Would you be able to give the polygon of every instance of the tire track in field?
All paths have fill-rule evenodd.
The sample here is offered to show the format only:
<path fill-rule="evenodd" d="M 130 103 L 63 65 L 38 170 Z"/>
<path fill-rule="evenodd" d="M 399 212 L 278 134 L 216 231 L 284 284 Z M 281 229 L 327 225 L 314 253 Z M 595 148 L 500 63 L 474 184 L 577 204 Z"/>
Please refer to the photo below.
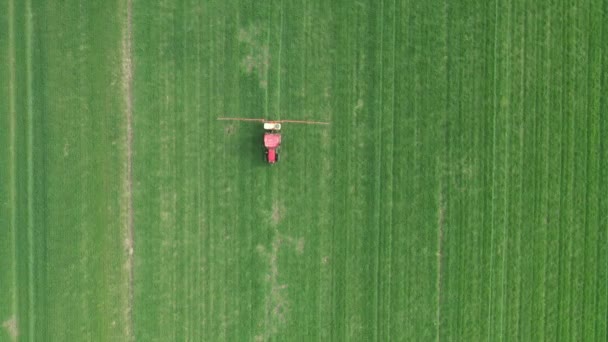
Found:
<path fill-rule="evenodd" d="M 526 82 L 526 72 L 527 68 L 526 61 L 526 40 L 528 28 L 527 21 L 527 11 L 524 15 L 519 39 L 521 52 L 519 63 L 519 88 L 517 95 L 521 100 L 518 116 L 519 130 L 520 134 L 519 139 L 519 182 L 518 196 L 519 204 L 517 207 L 519 212 L 517 227 L 521 230 L 525 222 L 524 217 L 526 210 L 524 203 L 524 190 L 526 185 L 525 160 L 526 150 L 525 142 L 528 134 L 525 128 L 525 108 L 527 103 L 525 94 Z M 525 254 L 522 250 L 523 231 L 519 231 L 516 236 L 517 250 L 516 254 L 517 268 L 519 270 L 517 288 L 517 299 L 518 305 L 516 321 L 517 331 L 516 337 L 522 341 L 522 330 L 523 323 L 522 319 L 525 315 L 524 311 L 524 293 L 525 289 L 524 282 L 524 269 L 521 256 Z"/>
<path fill-rule="evenodd" d="M 436 288 L 437 296 L 436 319 L 436 341 L 439 342 L 441 334 L 441 317 L 442 313 L 441 308 L 441 299 L 443 263 L 443 247 L 446 206 L 446 200 L 444 197 L 444 191 L 442 181 L 439 182 L 438 204 L 437 227 L 437 273 Z"/>
<path fill-rule="evenodd" d="M 73 64 L 79 75 L 75 80 L 78 88 L 75 106 L 82 112 L 87 112 L 87 84 L 90 84 L 92 80 L 87 71 L 88 56 L 85 48 L 74 56 Z M 82 234 L 74 244 L 75 250 L 81 257 L 78 264 L 78 274 L 87 275 L 90 265 L 90 259 L 87 252 L 91 250 L 91 237 L 87 234 Z M 77 7 L 76 15 L 77 19 L 76 26 L 76 30 L 78 33 L 74 38 L 79 46 L 86 47 L 88 38 L 91 38 L 87 33 L 88 21 L 84 4 L 80 2 Z M 86 145 L 87 138 L 90 134 L 90 128 L 92 124 L 90 116 L 84 116 L 76 126 L 74 132 L 77 136 L 77 140 L 81 142 L 78 149 L 79 153 L 83 155 L 90 151 Z M 92 313 L 91 306 L 88 300 L 88 294 L 84 291 L 78 291 L 77 309 L 82 317 L 91 317 Z M 77 208 L 79 209 L 78 216 L 78 224 L 85 226 L 91 224 L 89 205 L 88 201 L 79 201 Z M 82 177 L 78 183 L 77 191 L 83 195 L 91 191 L 93 186 L 89 177 Z M 91 340 L 91 320 L 84 319 L 77 324 L 81 325 L 83 330 L 82 337 L 85 340 Z M 88 288 L 94 286 L 85 275 L 82 282 L 82 288 Z M 90 163 L 86 163 L 85 169 L 90 167 Z"/>
<path fill-rule="evenodd" d="M 566 256 L 564 251 L 566 223 L 564 222 L 568 203 L 565 199 L 567 192 L 567 175 L 566 164 L 568 161 L 567 150 L 567 108 L 566 92 L 568 88 L 566 73 L 567 54 L 568 42 L 566 41 L 567 35 L 565 26 L 568 22 L 565 11 L 565 6 L 563 3 L 558 13 L 557 23 L 561 23 L 563 26 L 556 36 L 558 43 L 561 48 L 561 54 L 558 54 L 556 67 L 560 72 L 557 77 L 559 81 L 560 86 L 556 92 L 559 96 L 554 95 L 560 108 L 556 114 L 559 118 L 559 139 L 556 143 L 556 147 L 559 154 L 559 173 L 557 181 L 557 199 L 556 224 L 558 232 L 557 245 L 557 274 L 555 286 L 557 290 L 556 301 L 556 320 L 554 336 L 556 340 L 561 340 L 563 326 L 562 322 L 564 309 L 563 304 L 564 289 L 565 285 L 563 280 L 565 271 Z M 559 51 L 557 47 L 554 51 Z"/>
<path fill-rule="evenodd" d="M 544 251 L 543 259 L 544 263 L 542 272 L 543 274 L 543 297 L 547 297 L 549 292 L 550 284 L 550 272 L 549 268 L 550 252 L 549 242 L 551 230 L 549 222 L 550 210 L 551 159 L 546 156 L 543 171 L 544 176 L 543 193 L 542 200 L 544 200 L 541 211 L 544 212 L 543 222 L 544 230 Z M 548 78 L 543 94 L 542 102 L 543 112 L 545 114 L 543 126 L 544 135 L 543 140 L 544 154 L 550 157 L 551 143 L 551 136 L 553 132 L 551 125 L 550 104 L 550 78 Z M 542 66 L 543 71 L 548 74 L 551 74 L 552 61 L 549 55 L 553 47 L 551 43 L 553 32 L 551 29 L 551 21 L 553 16 L 550 7 L 546 7 L 544 16 L 546 28 L 544 30 L 544 46 L 542 55 L 545 61 Z M 546 300 L 542 305 L 542 311 L 543 315 L 542 322 L 542 335 L 543 339 L 547 339 L 547 335 L 550 319 L 550 311 L 549 304 Z M 542 160 L 542 156 L 538 158 Z"/>
<path fill-rule="evenodd" d="M 378 155 L 379 162 L 376 163 L 376 192 L 377 200 L 375 204 L 377 215 L 377 221 L 378 228 L 376 237 L 378 246 L 375 255 L 376 259 L 374 265 L 376 269 L 375 279 L 374 316 L 374 339 L 377 340 L 381 329 L 379 317 L 382 309 L 379 307 L 381 302 L 380 295 L 383 290 L 380 288 L 381 284 L 381 274 L 380 261 L 382 248 L 381 244 L 383 232 L 381 223 L 382 203 L 381 193 L 383 188 L 382 165 L 383 158 L 382 153 L 382 144 L 377 144 L 376 149 L 376 155 Z M 379 111 L 380 115 L 377 115 L 376 123 L 377 127 L 376 138 L 377 142 L 382 142 L 382 129 L 384 81 L 384 67 L 383 63 L 384 53 L 384 46 L 383 42 L 384 36 L 384 0 L 380 0 L 380 18 L 379 23 L 380 33 L 379 42 L 380 46 L 379 67 L 380 82 L 379 93 Z"/>
<path fill-rule="evenodd" d="M 608 126 L 606 116 L 600 113 L 605 113 L 608 109 L 607 99 L 603 95 L 600 99 L 599 110 L 599 120 L 600 124 L 599 139 L 599 184 L 600 193 L 604 193 L 608 192 L 608 188 L 606 184 L 606 177 L 602 177 L 606 172 L 606 160 L 608 156 L 606 145 L 606 134 L 608 134 Z M 598 224 L 599 236 L 608 237 L 608 218 L 605 213 L 608 206 L 604 196 L 598 196 L 598 204 L 600 215 Z M 601 55 L 600 70 L 603 70 L 604 75 L 600 79 L 599 94 L 604 94 L 608 87 L 608 72 L 606 71 L 608 67 L 608 56 L 605 51 L 601 51 Z M 602 281 L 601 276 L 602 243 L 603 239 L 599 238 L 597 241 L 596 254 L 597 266 L 596 273 L 597 288 L 599 289 Z M 600 289 L 596 293 L 595 317 L 599 317 L 603 312 L 608 322 L 608 310 L 602 308 Z M 602 25 L 600 30 L 603 41 L 608 41 L 608 29 L 605 18 L 607 17 L 608 9 L 608 4 L 603 7 L 607 10 L 603 12 L 601 18 Z M 595 323 L 595 340 L 601 340 L 601 333 L 604 332 L 604 338 L 608 338 L 608 329 L 605 322 L 602 328 L 599 318 Z M 608 294 L 608 263 L 608 259 L 604 256 L 605 263 L 604 268 L 604 291 Z M 606 299 L 604 294 L 604 304 L 606 304 Z"/>
<path fill-rule="evenodd" d="M 280 3 L 280 16 L 279 14 L 280 20 L 279 29 L 278 46 L 277 69 L 277 105 L 276 103 L 277 112 L 273 116 L 280 120 L 281 118 L 281 73 L 282 75 L 281 68 L 282 42 L 284 19 L 283 0 L 281 0 Z"/>
<path fill-rule="evenodd" d="M 441 341 L 442 300 L 443 278 L 444 267 L 443 266 L 444 258 L 443 258 L 446 211 L 446 204 L 447 200 L 444 186 L 449 186 L 449 177 L 446 185 L 443 181 L 445 173 L 449 171 L 446 166 L 449 162 L 449 144 L 443 148 L 447 150 L 444 156 L 438 156 L 438 172 L 437 213 L 436 254 L 436 281 L 435 285 L 436 299 L 435 322 L 436 328 L 435 335 L 436 333 L 435 341 Z M 449 56 L 449 48 L 450 32 L 449 30 L 450 16 L 449 2 L 444 0 L 442 12 L 442 21 L 444 26 L 445 32 L 442 36 L 443 47 L 446 56 Z M 448 115 L 450 96 L 449 78 L 451 63 L 449 57 L 447 57 L 444 64 L 445 68 L 446 85 L 443 91 L 445 91 L 444 95 L 445 107 L 442 109 L 445 110 L 442 126 L 446 129 L 446 121 L 449 120 Z M 448 132 L 444 131 L 443 134 L 446 141 Z"/>
<path fill-rule="evenodd" d="M 395 98 L 396 78 L 397 71 L 396 64 L 396 41 L 397 37 L 396 24 L 398 11 L 396 5 L 396 0 L 393 0 L 392 10 L 394 11 L 393 16 L 392 32 L 393 36 L 392 43 L 392 63 L 393 71 L 391 95 L 391 117 L 390 121 L 391 127 L 391 156 L 389 169 L 392 176 L 389 180 L 389 188 L 392 189 L 390 197 L 391 203 L 389 212 L 390 216 L 388 221 L 390 224 L 388 231 L 387 246 L 388 244 L 388 255 L 386 259 L 388 260 L 387 281 L 387 305 L 388 307 L 386 320 L 387 332 L 386 340 L 391 340 L 391 305 L 392 271 L 392 249 L 393 237 L 392 230 L 394 226 L 394 211 L 395 195 L 396 191 L 394 190 L 395 160 L 395 106 L 396 102 Z"/>
<path fill-rule="evenodd" d="M 35 339 L 35 312 L 34 308 L 35 304 L 34 267 L 34 204 L 33 206 L 34 196 L 33 143 L 34 143 L 33 122 L 33 67 L 32 63 L 33 47 L 33 22 L 32 5 L 31 0 L 27 0 L 25 4 L 26 18 L 25 22 L 26 62 L 26 90 L 27 104 L 26 111 L 27 123 L 26 129 L 27 179 L 27 225 L 28 289 L 28 296 L 29 334 L 30 338 Z"/>
<path fill-rule="evenodd" d="M 510 101 L 511 97 L 511 61 L 512 39 L 511 25 L 512 15 L 512 2 L 508 1 L 508 9 L 506 15 L 506 27 L 505 48 L 506 56 L 505 76 L 505 88 L 506 96 L 509 102 L 503 106 L 499 102 L 498 106 L 500 111 L 506 110 L 503 118 L 505 126 L 503 139 L 504 139 L 505 148 L 504 152 L 503 179 L 504 183 L 503 188 L 504 205 L 503 212 L 503 219 L 502 246 L 501 251 L 502 255 L 501 276 L 501 303 L 499 324 L 500 328 L 498 336 L 502 339 L 504 337 L 505 313 L 507 305 L 507 280 L 508 276 L 507 267 L 509 223 L 511 214 L 509 211 L 509 204 L 511 191 L 510 182 L 510 175 L 509 173 L 511 161 L 510 155 L 511 151 L 510 146 L 510 133 L 512 116 L 510 112 L 512 106 Z M 493 77 L 497 78 L 496 73 Z"/>
<path fill-rule="evenodd" d="M 488 314 L 487 316 L 488 322 L 487 341 L 491 340 L 492 324 L 492 312 L 493 282 L 494 274 L 493 270 L 494 266 L 494 257 L 492 253 L 494 249 L 495 213 L 495 204 L 496 164 L 496 123 L 497 83 L 496 75 L 497 71 L 497 61 L 498 21 L 498 0 L 495 5 L 495 9 L 494 18 L 495 22 L 494 29 L 493 64 L 493 108 L 492 131 L 492 150 L 491 193 L 491 199 L 490 222 L 491 229 L 490 238 L 490 277 L 489 284 L 488 307 Z"/>
<path fill-rule="evenodd" d="M 16 92 L 15 88 L 16 78 L 16 72 L 15 67 L 16 58 L 15 43 L 14 0 L 8 0 L 8 54 L 7 58 L 9 75 L 8 88 L 9 140 L 8 152 L 9 158 L 9 187 L 10 219 L 10 229 L 12 244 L 12 253 L 11 264 L 13 272 L 12 277 L 13 294 L 12 307 L 12 317 L 2 323 L 2 327 L 6 329 L 12 339 L 16 340 L 19 335 L 19 329 L 17 315 L 18 308 L 17 303 L 17 291 L 18 287 L 17 278 L 17 248 L 16 223 L 17 219 L 16 200 L 16 167 L 17 163 L 15 150 L 16 146 Z"/>
<path fill-rule="evenodd" d="M 537 233 L 533 235 L 532 244 L 534 245 L 532 255 L 538 261 L 533 265 L 532 270 L 533 278 L 532 282 L 537 283 L 537 288 L 533 290 L 533 296 L 540 298 L 544 295 L 545 269 L 544 258 L 545 252 L 544 245 L 541 243 L 546 233 L 546 227 L 543 223 L 542 217 L 544 211 L 543 198 L 544 188 L 543 181 L 545 176 L 543 159 L 542 158 L 546 139 L 544 137 L 544 133 L 546 129 L 543 116 L 544 112 L 543 99 L 543 82 L 539 80 L 535 90 L 534 100 L 532 108 L 535 112 L 532 145 L 537 147 L 533 150 L 531 165 L 536 165 L 533 175 L 534 187 L 535 194 L 533 198 L 534 204 L 532 211 L 533 222 L 539 228 Z M 538 79 L 544 67 L 543 59 L 544 49 L 540 46 L 543 36 L 543 32 L 541 24 L 544 17 L 541 6 L 536 5 L 535 12 L 539 19 L 537 24 L 533 25 L 532 43 L 534 47 L 532 51 L 533 59 L 532 74 L 531 79 Z M 533 303 L 528 324 L 532 327 L 536 326 L 539 329 L 532 329 L 531 339 L 538 340 L 544 333 L 544 305 L 539 301 Z"/>
<path fill-rule="evenodd" d="M 127 307 L 125 312 L 126 320 L 125 331 L 127 339 L 131 341 L 134 340 L 133 313 L 134 287 L 134 223 L 133 200 L 133 172 L 132 168 L 133 150 L 133 73 L 132 46 L 133 33 L 132 28 L 132 0 L 126 0 L 126 20 L 122 40 L 122 83 L 125 103 L 126 135 L 126 164 L 125 175 L 126 197 L 126 229 L 125 248 L 127 252 L 127 261 L 126 265 L 128 281 Z"/>
<path fill-rule="evenodd" d="M 590 209 L 591 203 L 591 196 L 592 190 L 590 190 L 592 170 L 592 163 L 593 159 L 592 152 L 592 139 L 591 135 L 593 131 L 592 122 L 591 106 L 592 100 L 592 74 L 593 64 L 592 53 L 589 48 L 592 44 L 592 36 L 590 30 L 593 20 L 592 4 L 588 4 L 586 9 L 588 13 L 586 29 L 587 33 L 586 37 L 588 45 L 586 49 L 587 56 L 586 60 L 587 66 L 585 78 L 586 82 L 585 94 L 586 128 L 585 174 L 588 180 L 585 184 L 585 202 L 583 244 L 583 260 L 584 264 L 583 269 L 582 307 L 581 311 L 583 316 L 581 323 L 582 338 L 585 339 L 585 322 L 589 321 L 587 313 L 587 299 L 590 289 L 588 289 L 589 283 L 585 278 L 589 272 L 589 263 L 587 251 L 591 249 L 588 247 L 590 226 L 589 222 L 592 214 Z"/>

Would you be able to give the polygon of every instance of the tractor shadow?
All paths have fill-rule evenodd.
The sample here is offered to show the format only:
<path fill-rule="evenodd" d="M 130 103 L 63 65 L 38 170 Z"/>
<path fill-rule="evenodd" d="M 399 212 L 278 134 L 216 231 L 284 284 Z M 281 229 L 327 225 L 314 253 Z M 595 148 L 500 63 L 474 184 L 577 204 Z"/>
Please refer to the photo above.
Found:
<path fill-rule="evenodd" d="M 264 132 L 261 128 L 256 125 L 252 128 L 244 130 L 244 135 L 243 144 L 247 146 L 243 146 L 242 151 L 247 151 L 246 155 L 242 155 L 241 157 L 246 159 L 251 166 L 258 167 L 265 167 L 266 165 L 265 149 L 263 141 L 263 136 Z"/>

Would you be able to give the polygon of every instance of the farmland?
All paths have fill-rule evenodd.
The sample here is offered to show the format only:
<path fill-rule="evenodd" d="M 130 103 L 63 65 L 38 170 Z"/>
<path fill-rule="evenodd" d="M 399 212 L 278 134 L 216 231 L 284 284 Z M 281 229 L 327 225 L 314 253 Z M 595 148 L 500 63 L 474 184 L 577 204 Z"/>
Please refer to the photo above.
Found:
<path fill-rule="evenodd" d="M 535 4 L 518 0 L 466 1 L 156 1 L 54 2 L 6 0 L 0 6 L 0 276 L 0 340 L 218 341 L 315 340 L 463 340 L 556 340 L 605 341 L 608 337 L 608 101 L 608 0 L 550 0 Z M 270 167 L 263 162 L 260 124 L 216 121 L 218 116 L 330 121 L 331 126 L 284 125 L 280 164 Z"/>

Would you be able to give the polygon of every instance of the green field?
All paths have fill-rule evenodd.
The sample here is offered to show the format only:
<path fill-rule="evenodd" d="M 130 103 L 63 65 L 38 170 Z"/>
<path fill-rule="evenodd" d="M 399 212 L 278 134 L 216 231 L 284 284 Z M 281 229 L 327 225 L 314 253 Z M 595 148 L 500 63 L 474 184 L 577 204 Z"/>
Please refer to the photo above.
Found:
<path fill-rule="evenodd" d="M 607 341 L 608 333 L 608 0 L 492 0 L 444 1 L 336 0 L 79 1 L 3 0 L 0 9 L 0 341 L 186 341 L 346 340 L 351 341 L 459 341 L 542 340 Z M 218 116 L 329 121 L 330 126 L 284 124 L 280 164 L 271 166 L 264 164 L 260 123 L 216 121 Z"/>

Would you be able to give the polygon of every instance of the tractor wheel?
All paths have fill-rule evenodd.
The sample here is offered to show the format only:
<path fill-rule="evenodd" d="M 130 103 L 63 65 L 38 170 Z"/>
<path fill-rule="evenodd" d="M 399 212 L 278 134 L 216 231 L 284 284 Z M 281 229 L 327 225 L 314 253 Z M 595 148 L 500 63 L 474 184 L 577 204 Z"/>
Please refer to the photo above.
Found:
<path fill-rule="evenodd" d="M 279 160 L 279 153 L 277 152 L 275 156 L 276 158 L 275 157 L 277 163 Z"/>

